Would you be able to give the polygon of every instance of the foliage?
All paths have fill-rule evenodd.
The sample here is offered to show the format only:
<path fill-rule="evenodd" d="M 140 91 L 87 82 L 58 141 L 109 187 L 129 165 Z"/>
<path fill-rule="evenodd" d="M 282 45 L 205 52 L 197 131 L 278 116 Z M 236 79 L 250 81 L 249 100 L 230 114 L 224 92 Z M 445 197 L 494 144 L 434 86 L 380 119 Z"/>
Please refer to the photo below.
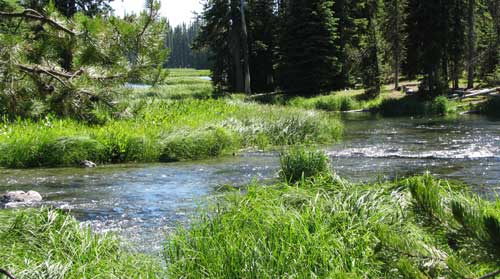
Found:
<path fill-rule="evenodd" d="M 257 146 L 263 148 L 272 146 L 308 143 L 324 143 L 338 140 L 342 133 L 342 125 L 338 120 L 321 113 L 299 109 L 244 103 L 230 99 L 193 99 L 197 96 L 187 90 L 183 98 L 178 98 L 178 92 L 169 91 L 167 87 L 154 90 L 155 94 L 142 93 L 142 89 L 136 91 L 132 90 L 129 96 L 125 95 L 118 105 L 122 110 L 119 116 L 103 116 L 107 121 L 100 125 L 88 125 L 73 120 L 48 117 L 40 121 L 22 120 L 11 121 L 5 120 L 0 129 L 0 166 L 18 168 L 53 166 L 74 166 L 87 159 L 98 163 L 148 162 L 201 159 L 236 151 L 240 148 Z"/>
<path fill-rule="evenodd" d="M 287 16 L 282 37 L 280 40 L 280 54 L 282 58 L 280 68 L 280 84 L 282 89 L 289 94 L 314 95 L 320 93 L 326 92 L 334 88 L 332 84 L 331 76 L 339 73 L 340 66 L 336 57 L 337 47 L 335 43 L 337 19 L 333 15 L 333 1 L 325 0 L 310 1 L 298 0 L 296 1 L 291 1 L 287 11 Z M 314 40 L 314 44 L 310 43 Z"/>
<path fill-rule="evenodd" d="M 376 112 L 380 113 L 384 116 L 394 117 L 395 116 L 407 116 L 440 115 L 447 115 L 455 112 L 457 106 L 454 102 L 450 101 L 446 97 L 442 96 L 438 97 L 431 101 L 422 101 L 417 97 L 413 96 L 409 96 L 401 99 L 386 99 L 381 102 L 379 106 L 375 108 Z"/>
<path fill-rule="evenodd" d="M 397 182 L 373 185 L 358 185 L 349 183 L 334 176 L 317 177 L 313 180 L 304 180 L 292 185 L 283 184 L 267 187 L 251 185 L 241 193 L 235 192 L 228 193 L 218 200 L 213 211 L 199 217 L 189 229 L 180 228 L 175 234 L 167 239 L 165 254 L 168 272 L 172 278 L 224 277 L 247 278 L 317 277 L 322 278 L 395 278 L 462 277 L 473 278 L 495 270 L 499 266 L 498 257 L 488 253 L 494 248 L 456 223 L 450 205 L 450 201 L 463 199 L 469 195 L 451 190 L 449 184 L 426 175 Z M 481 212 L 491 212 L 479 218 L 492 234 L 479 234 L 490 240 L 498 235 L 496 223 L 499 219 L 498 212 L 490 215 L 500 205 L 474 198 L 468 200 Z M 467 234 L 463 236 L 454 236 L 458 232 Z M 440 214 L 431 214 L 436 209 Z"/>
<path fill-rule="evenodd" d="M 220 128 L 196 133 L 190 132 L 178 132 L 168 137 L 162 145 L 163 147 L 162 153 L 160 156 L 160 161 L 165 162 L 172 162 L 184 160 L 197 160 L 221 156 L 226 150 L 234 150 L 234 145 L 233 141 L 235 137 L 231 135 L 226 129 Z"/>
<path fill-rule="evenodd" d="M 90 228 L 83 227 L 73 218 L 59 211 L 47 209 L 35 210 L 16 211 L 6 210 L 0 212 L 0 266 L 7 270 L 20 279 L 27 278 L 52 278 L 56 279 L 71 278 L 161 278 L 163 270 L 160 263 L 151 257 L 127 251 L 122 240 L 110 234 L 97 235 L 91 232 Z"/>
<path fill-rule="evenodd" d="M 0 23 L 0 90 L 1 94 L 0 105 L 3 113 L 10 117 L 41 118 L 49 114 L 72 117 L 90 122 L 94 121 L 93 110 L 97 107 L 97 103 L 113 106 L 108 100 L 109 94 L 116 85 L 129 81 L 139 81 L 149 83 L 158 83 L 166 76 L 160 61 L 165 61 L 169 51 L 164 48 L 163 37 L 166 21 L 159 17 L 159 3 L 148 0 L 148 10 L 138 15 L 131 15 L 124 19 L 100 15 L 90 18 L 79 12 L 70 17 L 60 14 L 54 6 L 50 5 L 39 11 L 27 9 L 12 5 L 1 10 Z"/>
<path fill-rule="evenodd" d="M 280 156 L 281 167 L 280 176 L 287 182 L 292 183 L 317 176 L 321 174 L 325 174 L 330 171 L 329 162 L 327 155 L 320 151 L 316 151 L 308 150 L 302 147 L 293 147 Z"/>
<path fill-rule="evenodd" d="M 192 48 L 194 41 L 200 32 L 201 24 L 200 20 L 197 17 L 196 20 L 187 25 L 184 23 L 173 28 L 170 27 L 166 35 L 166 45 L 171 51 L 169 59 L 166 62 L 166 66 L 172 68 L 185 68 L 208 69 L 210 65 L 208 61 L 209 54 L 207 50 L 193 50 Z"/>

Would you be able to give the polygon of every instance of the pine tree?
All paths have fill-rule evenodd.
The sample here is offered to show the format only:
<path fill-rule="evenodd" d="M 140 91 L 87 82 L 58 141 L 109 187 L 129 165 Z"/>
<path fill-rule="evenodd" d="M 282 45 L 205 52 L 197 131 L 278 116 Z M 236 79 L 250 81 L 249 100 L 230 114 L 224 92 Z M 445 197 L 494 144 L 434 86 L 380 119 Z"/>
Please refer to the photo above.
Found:
<path fill-rule="evenodd" d="M 291 0 L 288 4 L 285 27 L 282 36 L 280 50 L 282 58 L 281 64 L 280 83 L 283 90 L 289 94 L 297 94 L 312 95 L 329 91 L 334 87 L 332 77 L 338 74 L 340 69 L 340 65 L 337 57 L 336 33 L 337 21 L 333 13 L 333 1 L 327 0 Z"/>
<path fill-rule="evenodd" d="M 248 4 L 248 10 L 247 15 L 249 30 L 249 50 L 251 58 L 250 61 L 250 69 L 252 80 L 252 90 L 259 92 L 271 91 L 275 88 L 274 78 L 275 80 L 274 66 L 276 45 L 278 30 L 278 17 L 275 12 L 276 4 L 275 0 L 251 0 Z"/>
<path fill-rule="evenodd" d="M 447 9 L 447 17 L 449 21 L 448 25 L 447 51 L 450 63 L 452 87 L 456 90 L 459 86 L 459 79 L 463 70 L 462 66 L 464 61 L 466 36 L 465 35 L 467 5 L 465 0 L 450 0 Z"/>
<path fill-rule="evenodd" d="M 437 1 L 427 0 L 421 1 L 411 0 L 408 11 L 409 32 L 408 36 L 409 44 L 408 53 L 415 53 L 407 58 L 407 62 L 416 63 L 409 68 L 408 74 L 413 75 L 420 73 L 423 74 L 423 80 L 420 87 L 421 91 L 432 97 L 444 93 L 448 86 L 448 73 L 447 68 L 449 59 L 448 56 L 448 50 L 450 35 L 449 28 L 450 18 L 448 1 Z"/>
<path fill-rule="evenodd" d="M 406 40 L 406 35 L 405 31 L 406 25 L 405 23 L 406 19 L 406 12 L 407 0 L 389 0 L 383 2 L 383 14 L 381 26 L 383 36 L 388 45 L 388 49 L 390 53 L 387 60 L 391 64 L 394 75 L 395 88 L 399 88 L 400 70 L 405 51 L 404 43 Z"/>

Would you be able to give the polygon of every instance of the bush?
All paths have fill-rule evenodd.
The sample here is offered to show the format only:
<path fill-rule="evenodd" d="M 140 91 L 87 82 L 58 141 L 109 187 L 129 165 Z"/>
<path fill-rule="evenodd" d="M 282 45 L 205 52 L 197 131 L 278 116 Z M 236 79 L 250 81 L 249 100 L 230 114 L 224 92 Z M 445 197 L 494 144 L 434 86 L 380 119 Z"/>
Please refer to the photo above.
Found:
<path fill-rule="evenodd" d="M 281 168 L 280 175 L 286 182 L 296 182 L 305 179 L 311 178 L 330 171 L 329 160 L 327 156 L 322 151 L 312 151 L 299 147 L 294 147 L 280 156 Z"/>
<path fill-rule="evenodd" d="M 79 223 L 73 218 L 55 210 L 41 209 L 43 210 L 13 211 L 0 211 L 0 267 L 7 270 L 19 278 L 48 278 L 61 279 L 66 278 L 70 279 L 91 278 L 163 278 L 161 265 L 154 259 L 141 254 L 135 254 L 125 251 L 123 241 L 110 234 L 93 234 L 89 228 L 81 228 Z"/>
<path fill-rule="evenodd" d="M 410 96 L 399 99 L 384 99 L 375 109 L 375 111 L 380 113 L 384 116 L 390 117 L 405 116 L 414 116 L 437 115 L 446 115 L 456 111 L 456 105 L 444 96 L 440 96 L 431 101 L 427 101 L 421 100 L 417 97 L 413 96 Z"/>
<path fill-rule="evenodd" d="M 356 109 L 360 107 L 360 104 L 350 96 L 344 96 L 332 95 L 318 98 L 315 102 L 315 108 L 320 110 L 331 111 L 347 111 Z"/>
<path fill-rule="evenodd" d="M 178 133 L 167 138 L 163 144 L 163 149 L 160 158 L 160 162 L 173 162 L 187 160 L 197 160 L 220 156 L 225 152 L 233 149 L 235 145 L 234 142 L 233 135 L 223 128 L 215 128 L 217 129 L 195 133 Z"/>

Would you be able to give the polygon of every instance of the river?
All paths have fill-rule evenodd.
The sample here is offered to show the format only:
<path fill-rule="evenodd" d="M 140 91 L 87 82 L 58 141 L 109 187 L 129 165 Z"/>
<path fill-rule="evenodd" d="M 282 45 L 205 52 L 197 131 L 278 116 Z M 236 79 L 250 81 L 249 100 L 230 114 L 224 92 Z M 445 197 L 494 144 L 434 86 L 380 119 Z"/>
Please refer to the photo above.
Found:
<path fill-rule="evenodd" d="M 219 194 L 222 184 L 245 185 L 255 180 L 270 183 L 276 178 L 279 167 L 279 154 L 254 152 L 212 160 L 186 163 L 105 166 L 94 169 L 77 169 L 73 168 L 57 169 L 9 170 L 0 169 L 0 192 L 11 190 L 37 190 L 44 196 L 44 204 L 68 210 L 78 219 L 99 232 L 116 231 L 141 252 L 161 252 L 161 244 L 166 234 L 177 226 L 188 224 L 196 209 L 205 204 L 206 198 Z M 456 118 L 421 119 L 403 118 L 380 118 L 366 114 L 344 114 L 343 118 L 346 128 L 344 141 L 323 148 L 330 156 L 334 170 L 341 176 L 354 181 L 371 181 L 392 179 L 428 171 L 440 177 L 462 181 L 471 185 L 475 191 L 487 198 L 493 198 L 500 194 L 500 122 L 477 116 L 463 116 Z"/>

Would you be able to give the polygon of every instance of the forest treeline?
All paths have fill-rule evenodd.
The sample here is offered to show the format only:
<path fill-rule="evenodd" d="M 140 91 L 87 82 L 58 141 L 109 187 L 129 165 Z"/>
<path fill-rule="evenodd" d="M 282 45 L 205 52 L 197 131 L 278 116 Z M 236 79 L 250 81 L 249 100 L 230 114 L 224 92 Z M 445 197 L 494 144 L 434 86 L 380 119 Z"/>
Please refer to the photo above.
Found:
<path fill-rule="evenodd" d="M 187 68 L 206 69 L 210 68 L 209 57 L 208 51 L 205 49 L 196 50 L 192 48 L 194 42 L 198 35 L 201 28 L 201 22 L 197 17 L 194 21 L 188 24 L 184 23 L 173 28 L 169 25 L 168 31 L 166 35 L 166 47 L 170 49 L 170 55 L 168 61 L 164 64 L 169 68 Z"/>
<path fill-rule="evenodd" d="M 397 88 L 401 77 L 408 79 L 421 79 L 420 90 L 431 96 L 442 94 L 450 88 L 458 88 L 461 79 L 466 79 L 467 87 L 473 87 L 477 81 L 486 84 L 498 84 L 500 79 L 500 2 L 496 0 L 450 0 L 444 1 L 422 0 L 390 0 L 386 1 L 370 0 L 359 1 L 337 0 L 209 0 L 204 3 L 201 32 L 193 45 L 199 49 L 208 49 L 212 55 L 213 80 L 218 89 L 250 93 L 280 89 L 290 94 L 310 95 L 362 85 L 370 98 L 379 95 L 381 83 L 394 82 Z"/>

